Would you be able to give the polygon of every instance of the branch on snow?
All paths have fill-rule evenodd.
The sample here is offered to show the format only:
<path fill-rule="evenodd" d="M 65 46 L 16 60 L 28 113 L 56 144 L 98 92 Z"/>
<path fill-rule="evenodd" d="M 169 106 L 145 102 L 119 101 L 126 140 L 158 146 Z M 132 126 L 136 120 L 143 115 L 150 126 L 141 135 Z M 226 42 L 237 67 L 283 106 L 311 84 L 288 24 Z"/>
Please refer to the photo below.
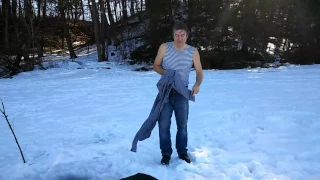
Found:
<path fill-rule="evenodd" d="M 18 147 L 24 163 L 26 163 L 23 153 L 17 139 L 15 134 L 13 130 L 13 128 L 11 124 L 8 119 L 8 115 L 6 114 L 4 104 L 2 100 L 3 99 L 0 99 L 2 104 L 2 109 L 0 109 L 0 111 L 3 115 L 3 116 L 7 122 L 10 129 L 14 137 L 16 143 Z"/>

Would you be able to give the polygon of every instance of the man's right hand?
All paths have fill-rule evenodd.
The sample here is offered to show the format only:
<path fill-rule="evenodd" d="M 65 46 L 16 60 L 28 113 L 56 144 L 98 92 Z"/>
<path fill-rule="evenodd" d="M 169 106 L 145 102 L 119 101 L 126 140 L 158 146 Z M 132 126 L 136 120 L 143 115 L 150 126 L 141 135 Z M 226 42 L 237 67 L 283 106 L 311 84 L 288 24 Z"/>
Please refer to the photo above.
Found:
<path fill-rule="evenodd" d="M 193 96 L 199 92 L 200 90 L 200 89 L 199 85 L 194 85 L 192 89 L 192 94 Z"/>

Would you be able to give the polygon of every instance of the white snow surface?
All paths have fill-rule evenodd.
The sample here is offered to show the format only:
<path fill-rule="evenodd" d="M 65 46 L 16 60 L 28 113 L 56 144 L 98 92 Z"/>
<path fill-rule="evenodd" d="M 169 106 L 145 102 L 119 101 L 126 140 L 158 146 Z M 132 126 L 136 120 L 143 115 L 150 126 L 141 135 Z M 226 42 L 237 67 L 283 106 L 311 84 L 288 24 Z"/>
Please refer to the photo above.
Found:
<path fill-rule="evenodd" d="M 161 154 L 159 146 L 158 125 L 154 128 L 150 138 L 139 142 L 137 152 L 130 152 L 132 140 L 144 121 L 147 119 L 157 94 L 156 82 L 160 79 L 160 75 L 153 71 L 142 72 L 132 71 L 133 66 L 122 65 L 115 61 L 97 63 L 95 54 L 81 56 L 77 60 L 81 64 L 55 60 L 55 68 L 22 73 L 11 79 L 0 79 L 0 97 L 4 103 L 6 112 L 15 132 L 27 162 L 23 163 L 12 134 L 4 118 L 0 116 L 0 180 L 72 180 L 107 180 L 120 179 L 139 173 L 145 173 L 161 180 L 222 180 L 227 179 L 244 180 L 320 180 L 320 65 L 305 66 L 289 65 L 276 68 L 264 68 L 233 70 L 205 70 L 203 82 L 194 102 L 190 102 L 190 112 L 188 126 L 188 150 L 193 163 L 189 164 L 178 159 L 175 149 L 175 139 L 176 127 L 174 115 L 172 119 L 171 132 L 174 152 L 169 166 L 160 165 Z M 195 70 L 190 73 L 190 89 L 195 81 Z"/>

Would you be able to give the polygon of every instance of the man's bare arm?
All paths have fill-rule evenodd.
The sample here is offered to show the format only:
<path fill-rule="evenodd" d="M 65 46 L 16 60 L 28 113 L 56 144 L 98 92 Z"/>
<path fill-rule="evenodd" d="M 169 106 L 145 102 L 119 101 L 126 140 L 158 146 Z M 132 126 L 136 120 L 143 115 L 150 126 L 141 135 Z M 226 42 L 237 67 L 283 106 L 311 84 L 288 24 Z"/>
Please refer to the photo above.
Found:
<path fill-rule="evenodd" d="M 158 73 L 161 75 L 162 75 L 166 72 L 165 71 L 162 67 L 161 65 L 163 58 L 165 54 L 166 49 L 166 45 L 165 44 L 161 44 L 158 50 L 158 52 L 153 65 L 153 69 Z"/>
<path fill-rule="evenodd" d="M 200 60 L 200 56 L 198 50 L 196 49 L 193 56 L 193 61 L 196 72 L 196 79 L 195 86 L 200 86 L 202 82 L 203 78 L 203 73 L 202 66 Z"/>

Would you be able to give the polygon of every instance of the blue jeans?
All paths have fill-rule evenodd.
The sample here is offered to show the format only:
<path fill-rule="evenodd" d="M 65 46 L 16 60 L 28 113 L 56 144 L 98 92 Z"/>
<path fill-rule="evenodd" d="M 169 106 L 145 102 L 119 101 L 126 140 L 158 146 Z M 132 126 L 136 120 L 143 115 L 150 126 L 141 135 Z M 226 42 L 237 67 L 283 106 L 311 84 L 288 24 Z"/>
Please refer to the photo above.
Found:
<path fill-rule="evenodd" d="M 170 132 L 171 118 L 174 110 L 176 121 L 177 126 L 176 143 L 176 147 L 178 154 L 187 153 L 187 145 L 188 137 L 187 126 L 189 110 L 189 100 L 182 95 L 177 92 L 172 91 L 169 96 L 169 102 L 165 103 L 159 117 L 158 123 L 159 127 L 159 131 L 160 147 L 162 155 L 167 155 L 171 156 L 172 152 L 171 141 L 171 134 Z"/>

